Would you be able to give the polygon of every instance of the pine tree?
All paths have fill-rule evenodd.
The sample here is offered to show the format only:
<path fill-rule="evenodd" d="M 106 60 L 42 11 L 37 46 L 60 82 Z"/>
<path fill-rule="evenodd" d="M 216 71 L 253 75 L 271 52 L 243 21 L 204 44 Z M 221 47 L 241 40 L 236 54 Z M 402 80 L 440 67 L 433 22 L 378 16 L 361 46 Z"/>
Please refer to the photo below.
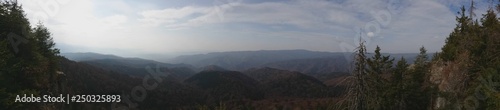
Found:
<path fill-rule="evenodd" d="M 370 74 L 380 74 L 389 73 L 390 68 L 392 68 L 392 64 L 394 60 L 395 59 L 390 59 L 390 56 L 384 56 L 380 53 L 380 49 L 381 50 L 379 46 L 377 46 L 374 52 L 375 52 L 375 55 L 371 58 L 369 58 L 367 59 L 367 63 L 369 67 L 369 71 L 367 72 Z"/>
<path fill-rule="evenodd" d="M 390 59 L 390 56 L 383 56 L 380 52 L 381 49 L 378 45 L 375 50 L 375 55 L 371 58 L 367 58 L 366 60 L 368 68 L 367 69 L 367 74 L 366 81 L 368 82 L 367 85 L 366 85 L 371 94 L 367 97 L 368 103 L 369 101 L 368 108 L 379 109 L 383 109 L 389 105 L 390 105 L 387 98 L 385 95 L 389 87 L 388 81 L 384 78 L 382 78 L 382 74 L 384 74 L 389 73 L 392 67 L 392 63 L 394 59 Z"/>
<path fill-rule="evenodd" d="M 481 19 L 481 31 L 477 32 L 481 34 L 482 41 L 480 53 L 476 54 L 473 59 L 475 63 L 471 64 L 475 71 L 469 72 L 474 75 L 471 82 L 470 86 L 467 86 L 467 90 L 471 96 L 477 96 L 477 94 L 483 94 L 482 98 L 475 97 L 479 103 L 474 106 L 469 105 L 465 107 L 474 107 L 474 109 L 498 109 L 500 106 L 499 101 L 500 103 L 500 85 L 496 84 L 496 83 L 500 82 L 500 75 L 498 71 L 500 70 L 500 58 L 497 56 L 500 55 L 500 32 L 498 31 L 500 28 L 499 18 L 497 17 L 495 12 L 491 8 L 486 12 Z"/>
<path fill-rule="evenodd" d="M 354 92 L 355 92 L 354 95 L 354 109 L 358 110 L 362 110 L 366 109 L 366 86 L 365 88 L 366 83 L 365 78 L 367 73 L 366 72 L 366 45 L 365 47 L 364 42 L 360 37 L 360 42 L 359 46 L 356 51 L 355 58 L 355 67 L 353 75 L 355 77 Z"/>
<path fill-rule="evenodd" d="M 34 44 L 36 48 L 36 50 L 41 56 L 41 60 L 45 60 L 42 62 L 46 62 L 47 71 L 49 78 L 46 78 L 50 80 L 50 81 L 55 80 L 55 75 L 58 68 L 57 63 L 58 62 L 57 57 L 59 53 L 59 49 L 55 48 L 55 44 L 53 40 L 49 31 L 43 24 L 39 23 L 34 29 L 33 27 L 33 36 L 31 40 Z"/>
<path fill-rule="evenodd" d="M 49 31 L 43 24 L 39 23 L 33 30 L 34 36 L 33 41 L 35 41 L 37 47 L 39 52 L 45 57 L 53 57 L 58 54 L 59 54 L 59 49 L 55 48 L 55 44 L 51 36 L 51 34 Z"/>
<path fill-rule="evenodd" d="M 462 42 L 463 40 L 464 42 L 464 36 L 465 32 L 469 27 L 470 19 L 469 17 L 465 15 L 465 8 L 463 5 L 459 12 L 460 16 L 461 17 L 456 17 L 457 24 L 453 31 L 446 40 L 446 44 L 443 46 L 442 50 L 441 55 L 438 55 L 445 61 L 451 61 L 455 59 L 455 57 L 459 51 L 459 46 L 463 45 Z"/>
<path fill-rule="evenodd" d="M 406 59 L 405 61 L 404 57 L 401 57 L 399 61 L 397 63 L 392 76 L 391 77 L 391 81 L 395 82 L 392 84 L 394 84 L 398 85 L 398 89 L 399 87 L 400 89 L 403 84 L 404 79 L 405 75 L 405 73 L 406 73 L 408 69 L 407 69 L 409 65 L 408 66 Z"/>
<path fill-rule="evenodd" d="M 478 55 L 481 60 L 477 61 L 482 66 L 494 65 L 492 66 L 500 65 L 500 58 L 497 57 L 500 55 L 500 31 L 499 33 L 500 28 L 500 24 L 497 17 L 495 12 L 491 9 L 489 9 L 486 14 L 485 14 L 481 20 L 481 21 L 483 28 L 482 33 L 484 33 L 482 36 L 483 45 L 481 51 L 480 55 Z"/>
<path fill-rule="evenodd" d="M 38 28 L 32 29 L 21 6 L 15 1 L 0 1 L 0 109 L 38 109 L 45 104 L 27 103 L 15 103 L 10 99 L 15 99 L 15 95 L 32 94 L 36 95 L 52 91 L 51 83 L 58 65 L 55 57 L 58 52 L 58 50 L 54 48 L 54 44 L 47 29 L 42 26 Z"/>
<path fill-rule="evenodd" d="M 406 83 L 405 78 L 405 74 L 407 74 L 408 69 L 407 69 L 409 65 L 408 65 L 406 61 L 402 56 L 401 59 L 398 61 L 391 77 L 391 83 L 392 85 L 390 97 L 393 103 L 393 108 L 391 109 L 397 109 L 402 110 L 406 109 L 405 99 L 406 93 L 407 92 L 405 88 Z"/>
<path fill-rule="evenodd" d="M 425 77 L 428 72 L 429 74 L 429 65 L 428 58 L 426 52 L 426 48 L 422 47 L 421 46 L 419 55 L 417 56 L 412 68 L 408 71 L 410 71 L 407 91 L 408 91 L 408 96 L 406 97 L 407 101 L 406 99 L 407 108 L 410 109 L 420 110 L 425 109 L 429 106 L 430 100 L 431 99 L 430 94 L 428 90 L 424 84 L 426 77 Z"/>

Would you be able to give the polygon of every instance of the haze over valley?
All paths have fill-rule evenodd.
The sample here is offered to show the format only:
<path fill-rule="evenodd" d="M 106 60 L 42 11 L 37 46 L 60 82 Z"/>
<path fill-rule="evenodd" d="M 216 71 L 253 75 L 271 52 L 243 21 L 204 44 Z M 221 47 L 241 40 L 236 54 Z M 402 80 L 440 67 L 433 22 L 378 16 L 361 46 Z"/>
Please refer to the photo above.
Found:
<path fill-rule="evenodd" d="M 271 0 L 149 0 L 145 1 L 127 0 L 0 0 L 0 110 L 199 110 L 449 110 L 484 110 L 495 110 L 500 108 L 500 0 Z"/>

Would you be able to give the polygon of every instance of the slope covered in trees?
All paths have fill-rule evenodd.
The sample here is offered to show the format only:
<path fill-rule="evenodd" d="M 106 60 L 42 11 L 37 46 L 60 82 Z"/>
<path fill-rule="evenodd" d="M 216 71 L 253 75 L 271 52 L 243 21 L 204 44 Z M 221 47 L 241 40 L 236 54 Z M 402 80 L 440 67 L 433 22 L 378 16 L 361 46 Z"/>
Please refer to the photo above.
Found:
<path fill-rule="evenodd" d="M 251 77 L 260 82 L 260 86 L 259 86 L 262 91 L 266 93 L 267 98 L 287 97 L 304 98 L 314 98 L 327 97 L 329 96 L 328 89 L 322 82 L 310 76 L 302 74 L 302 73 L 265 67 L 266 68 L 254 69 L 250 69 L 244 72 L 246 74 Z"/>
<path fill-rule="evenodd" d="M 7 1 L 0 1 L 0 83 L 0 109 L 33 109 L 41 107 L 50 108 L 55 108 L 52 104 L 19 103 L 15 103 L 11 100 L 18 94 L 33 94 L 38 95 L 42 93 L 60 93 L 61 91 L 56 90 L 57 86 L 55 81 L 58 76 L 59 75 L 55 73 L 58 68 L 56 56 L 60 53 L 58 49 L 54 48 L 54 43 L 52 40 L 51 35 L 47 28 L 40 23 L 32 28 L 29 23 L 23 10 L 17 2 Z"/>
<path fill-rule="evenodd" d="M 499 91 L 500 73 L 499 74 L 500 66 L 500 27 L 499 18 L 497 14 L 500 10 L 500 4 L 498 4 L 496 10 L 491 5 L 488 11 L 479 19 L 473 19 L 473 8 L 469 9 L 469 15 L 464 7 L 461 7 L 460 16 L 456 17 L 457 23 L 456 27 L 446 40 L 446 44 L 442 47 L 442 52 L 438 54 L 439 58 L 435 60 L 431 71 L 435 71 L 433 80 L 438 86 L 441 93 L 437 99 L 439 99 L 437 103 L 441 108 L 460 109 L 458 108 L 475 109 L 493 109 L 500 108 L 500 95 Z"/>
<path fill-rule="evenodd" d="M 496 16 L 500 9 L 500 5 L 497 5 L 496 11 L 492 7 L 479 19 L 473 19 L 473 8 L 467 10 L 463 6 L 456 19 L 457 23 L 456 28 L 452 31 L 446 40 L 446 44 L 442 47 L 442 52 L 436 53 L 430 61 L 426 53 L 426 49 L 422 47 L 413 64 L 408 64 L 406 60 L 402 58 L 392 67 L 394 59 L 389 59 L 389 56 L 380 55 L 380 48 L 375 48 L 375 55 L 370 58 L 366 54 L 366 48 L 363 41 L 360 38 L 360 45 L 356 50 L 354 55 L 355 65 L 351 76 L 347 78 L 350 85 L 345 96 L 346 100 L 336 104 L 339 109 L 404 109 L 408 110 L 437 109 L 490 109 L 492 110 L 500 108 L 500 75 L 498 71 L 500 70 L 500 18 Z"/>

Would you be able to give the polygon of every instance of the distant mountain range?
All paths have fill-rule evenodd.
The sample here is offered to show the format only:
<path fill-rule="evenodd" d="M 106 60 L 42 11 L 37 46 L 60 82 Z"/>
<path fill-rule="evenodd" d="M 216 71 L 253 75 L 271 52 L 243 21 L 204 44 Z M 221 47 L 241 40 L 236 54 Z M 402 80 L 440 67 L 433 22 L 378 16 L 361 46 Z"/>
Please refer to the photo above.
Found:
<path fill-rule="evenodd" d="M 215 65 L 230 70 L 240 71 L 258 67 L 270 67 L 301 72 L 308 74 L 320 74 L 336 72 L 346 72 L 350 69 L 349 63 L 352 62 L 352 53 L 346 52 L 323 52 L 304 50 L 261 50 L 259 51 L 244 51 L 222 52 L 216 52 L 204 54 L 188 55 L 179 56 L 169 61 L 172 63 L 180 63 L 189 64 L 198 67 L 203 67 L 209 65 Z M 409 63 L 412 63 L 418 54 L 416 53 L 397 53 L 395 54 L 383 53 L 383 55 L 389 55 L 395 59 L 394 64 L 403 56 Z M 374 54 L 368 53 L 367 56 L 370 57 Z M 430 53 L 428 56 L 433 57 Z"/>
<path fill-rule="evenodd" d="M 185 78 L 195 73 L 196 72 L 194 67 L 190 65 L 184 64 L 171 64 L 159 62 L 157 61 L 138 58 L 126 58 L 118 56 L 113 55 L 109 55 L 94 53 L 62 53 L 61 55 L 71 60 L 80 62 L 88 64 L 105 70 L 118 72 L 119 73 L 136 76 L 141 77 L 150 73 L 144 68 L 149 67 L 154 68 L 158 66 L 163 69 L 168 69 L 173 72 L 174 76 L 182 77 Z"/>
<path fill-rule="evenodd" d="M 189 55 L 180 56 L 175 58 L 170 61 L 172 63 L 183 63 L 192 65 L 196 67 L 202 67 L 208 65 L 215 65 L 231 70 L 235 70 L 239 71 L 257 67 L 274 66 L 273 62 L 275 63 L 292 60 L 305 59 L 321 58 L 328 57 L 335 57 L 333 58 L 341 57 L 343 58 L 344 53 L 319 52 L 315 51 L 301 50 L 262 50 L 258 51 L 245 51 L 223 52 L 217 52 L 205 54 Z"/>
<path fill-rule="evenodd" d="M 318 75 L 325 76 L 325 74 L 344 72 L 349 72 L 352 53 L 338 52 L 323 52 L 303 50 L 261 50 L 259 51 L 243 51 L 221 52 L 216 52 L 204 54 L 188 55 L 179 56 L 166 63 L 150 60 L 138 58 L 126 58 L 114 55 L 110 55 L 95 53 L 62 53 L 61 55 L 71 60 L 82 62 L 102 68 L 107 70 L 111 70 L 131 75 L 141 76 L 148 73 L 143 69 L 147 66 L 158 66 L 173 69 L 181 69 L 178 71 L 192 71 L 188 74 L 180 75 L 186 77 L 195 72 L 203 71 L 209 69 L 243 71 L 252 68 L 270 67 L 274 68 L 299 72 L 317 77 Z M 385 53 L 382 55 L 389 55 L 395 59 L 394 64 L 403 56 L 409 63 L 412 63 L 418 54 L 414 53 L 392 54 Z M 370 57 L 374 54 L 368 53 L 367 56 Z M 431 57 L 433 55 L 427 55 Z"/>
<path fill-rule="evenodd" d="M 336 72 L 347 72 L 349 68 L 349 62 L 342 56 L 333 56 L 331 57 L 312 58 L 302 59 L 298 59 L 279 61 L 269 63 L 261 65 L 260 67 L 269 67 L 286 70 L 297 71 L 302 73 L 311 74 L 322 74 Z"/>
<path fill-rule="evenodd" d="M 184 67 L 189 66 L 191 65 L 181 64 L 170 64 L 147 59 L 137 58 L 127 58 L 114 55 L 107 54 L 103 54 L 88 52 L 86 53 L 61 53 L 61 55 L 71 60 L 81 62 L 97 62 L 115 64 L 119 64 L 130 67 L 144 67 L 147 65 L 155 64 L 159 64 L 160 66 L 173 67 Z"/>
<path fill-rule="evenodd" d="M 104 54 L 89 52 L 84 52 L 80 53 L 61 53 L 61 56 L 63 56 L 70 60 L 77 61 L 86 61 L 90 60 L 107 59 L 123 59 L 125 58 L 114 55 L 108 54 Z"/>

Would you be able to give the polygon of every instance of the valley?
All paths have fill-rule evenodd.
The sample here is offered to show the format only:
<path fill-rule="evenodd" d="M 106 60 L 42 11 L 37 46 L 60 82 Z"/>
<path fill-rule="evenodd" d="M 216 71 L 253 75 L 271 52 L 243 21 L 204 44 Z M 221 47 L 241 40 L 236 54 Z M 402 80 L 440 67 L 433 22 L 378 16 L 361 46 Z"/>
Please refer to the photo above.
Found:
<path fill-rule="evenodd" d="M 154 70 L 158 70 L 167 77 L 162 77 L 163 82 L 158 83 L 158 87 L 150 91 L 143 101 L 136 102 L 138 106 L 131 106 L 142 109 L 165 108 L 180 109 L 191 109 L 203 107 L 211 107 L 223 105 L 229 109 L 258 108 L 266 109 L 271 108 L 331 108 L 337 101 L 341 100 L 347 86 L 347 79 L 350 59 L 345 60 L 344 53 L 317 52 L 304 50 L 268 50 L 264 51 L 224 52 L 212 53 L 203 55 L 181 56 L 171 61 L 180 61 L 183 59 L 187 61 L 174 63 L 164 63 L 152 60 L 137 58 L 126 58 L 113 55 L 109 55 L 94 53 L 63 53 L 61 59 L 65 59 L 64 62 L 71 62 L 87 68 L 91 70 L 97 70 L 102 72 L 91 72 L 97 74 L 88 74 L 93 77 L 88 79 L 112 80 L 117 82 L 103 83 L 99 86 L 112 86 L 114 88 L 104 87 L 110 89 L 90 92 L 81 92 L 84 94 L 115 94 L 121 91 L 131 91 L 133 85 L 141 85 L 141 80 L 144 76 L 152 74 L 146 67 L 150 67 Z M 62 69 L 65 74 L 83 74 L 80 69 Z M 86 90 L 103 89 L 101 87 L 85 88 Z M 118 105 L 126 107 L 132 107 L 124 103 Z M 227 64 L 234 64 L 241 65 L 238 67 L 232 66 Z M 404 54 L 407 56 L 414 56 L 417 54 Z M 117 85 L 130 85 L 127 87 L 121 87 Z M 94 81 L 88 82 L 73 82 L 76 83 L 89 83 Z M 84 77 L 68 76 L 74 78 L 82 78 Z M 228 58 L 224 60 L 220 59 L 221 57 Z M 399 54 L 395 54 L 395 56 L 404 56 Z M 269 61 L 265 59 L 274 59 Z M 63 68 L 69 68 L 64 65 Z M 94 87 L 90 85 L 87 87 Z"/>

